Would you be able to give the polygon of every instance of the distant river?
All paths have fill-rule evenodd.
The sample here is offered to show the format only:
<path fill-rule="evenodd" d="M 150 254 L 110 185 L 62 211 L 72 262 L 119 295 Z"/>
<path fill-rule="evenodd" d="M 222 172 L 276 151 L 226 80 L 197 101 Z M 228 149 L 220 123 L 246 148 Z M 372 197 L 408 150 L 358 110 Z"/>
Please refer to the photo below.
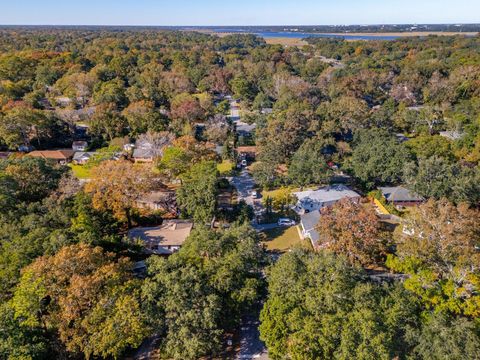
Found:
<path fill-rule="evenodd" d="M 256 35 L 260 36 L 264 38 L 276 38 L 280 37 L 285 38 L 293 38 L 300 39 L 310 37 L 331 38 L 335 38 L 349 40 L 394 40 L 400 37 L 399 36 L 377 35 L 360 35 L 338 34 L 313 33 L 301 32 L 258 32 L 238 29 L 226 28 L 215 28 L 210 30 L 217 33 L 252 33 Z"/>

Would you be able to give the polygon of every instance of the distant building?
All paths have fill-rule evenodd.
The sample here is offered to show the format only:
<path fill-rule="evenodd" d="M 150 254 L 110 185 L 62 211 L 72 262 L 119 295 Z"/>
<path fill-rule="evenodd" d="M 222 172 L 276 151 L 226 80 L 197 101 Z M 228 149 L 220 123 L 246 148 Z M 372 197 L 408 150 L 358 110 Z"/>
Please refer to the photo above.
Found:
<path fill-rule="evenodd" d="M 255 160 L 258 150 L 256 146 L 240 146 L 236 148 L 237 153 L 239 157 L 242 157 L 252 161 Z"/>
<path fill-rule="evenodd" d="M 86 141 L 74 141 L 72 145 L 72 150 L 75 151 L 84 152 L 87 150 L 88 146 L 88 142 Z"/>
<path fill-rule="evenodd" d="M 38 151 L 34 151 L 30 152 L 27 156 L 35 157 L 40 158 L 46 159 L 61 164 L 66 164 L 72 161 L 75 152 L 72 150 L 67 149 L 69 150 L 52 150 Z"/>
<path fill-rule="evenodd" d="M 161 226 L 153 227 L 142 227 L 131 229 L 128 234 L 128 237 L 133 240 L 136 239 L 143 241 L 146 249 L 148 253 L 158 255 L 170 255 L 179 250 L 189 235 L 193 227 L 193 223 L 188 220 L 166 220 Z"/>
<path fill-rule="evenodd" d="M 414 206 L 423 203 L 424 199 L 420 196 L 401 186 L 395 187 L 380 187 L 379 190 L 381 191 L 387 202 L 391 203 L 396 206 Z"/>
<path fill-rule="evenodd" d="M 140 149 L 135 149 L 133 150 L 133 154 L 132 156 L 135 162 L 148 163 L 149 163 L 153 162 L 155 157 L 153 152 L 151 149 L 139 148 Z"/>
<path fill-rule="evenodd" d="M 301 216 L 300 225 L 303 239 L 309 238 L 311 242 L 313 247 L 315 248 L 317 247 L 320 236 L 316 228 L 316 227 L 319 222 L 321 214 L 319 210 L 317 210 L 307 213 Z"/>
<path fill-rule="evenodd" d="M 345 198 L 358 202 L 361 197 L 358 193 L 352 190 L 348 187 L 342 184 L 337 184 L 333 185 L 327 186 L 318 189 L 299 192 L 294 193 L 297 199 L 297 202 L 294 209 L 299 215 L 322 209 L 324 207 L 332 206 L 337 202 Z"/>
<path fill-rule="evenodd" d="M 398 142 L 402 143 L 407 141 L 411 139 L 410 138 L 401 133 L 396 133 L 395 136 L 398 141 Z"/>
<path fill-rule="evenodd" d="M 32 151 L 36 149 L 34 147 L 30 145 L 27 145 L 23 144 L 25 145 L 21 145 L 18 147 L 18 151 L 21 152 L 27 153 Z"/>
<path fill-rule="evenodd" d="M 256 124 L 255 123 L 251 124 L 246 123 L 242 121 L 238 120 L 239 121 L 234 121 L 235 129 L 236 133 L 240 136 L 250 136 L 256 128 Z"/>
<path fill-rule="evenodd" d="M 440 134 L 439 135 L 452 141 L 458 140 L 462 138 L 464 135 L 463 133 L 456 131 L 442 131 L 438 133 Z"/>
<path fill-rule="evenodd" d="M 11 154 L 10 152 L 0 152 L 0 160 L 7 160 Z"/>
<path fill-rule="evenodd" d="M 97 152 L 92 152 L 77 151 L 74 155 L 72 160 L 74 164 L 82 165 L 86 164 L 96 153 Z"/>

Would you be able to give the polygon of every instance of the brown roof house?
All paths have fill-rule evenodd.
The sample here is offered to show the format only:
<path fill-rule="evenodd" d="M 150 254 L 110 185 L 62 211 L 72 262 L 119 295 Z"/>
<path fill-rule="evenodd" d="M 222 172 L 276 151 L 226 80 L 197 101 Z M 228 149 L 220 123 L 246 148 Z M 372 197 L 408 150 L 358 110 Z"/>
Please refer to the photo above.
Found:
<path fill-rule="evenodd" d="M 71 150 L 46 150 L 44 151 L 39 150 L 35 151 L 29 152 L 27 156 L 35 157 L 50 160 L 56 162 L 60 164 L 66 164 L 70 162 L 73 158 L 75 151 Z"/>
<path fill-rule="evenodd" d="M 132 229 L 128 232 L 128 237 L 133 240 L 137 239 L 143 242 L 148 253 L 158 255 L 170 255 L 179 250 L 189 235 L 193 227 L 193 223 L 189 220 L 165 220 L 161 226 L 151 227 L 140 227 Z"/>

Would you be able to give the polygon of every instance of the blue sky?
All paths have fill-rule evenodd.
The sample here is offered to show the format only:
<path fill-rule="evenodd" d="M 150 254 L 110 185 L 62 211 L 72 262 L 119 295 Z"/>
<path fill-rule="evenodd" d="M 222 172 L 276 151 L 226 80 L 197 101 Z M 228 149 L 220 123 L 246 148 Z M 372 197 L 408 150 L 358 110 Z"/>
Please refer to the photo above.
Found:
<path fill-rule="evenodd" d="M 297 0 L 176 0 L 170 1 L 160 0 L 0 0 L 0 24 L 108 25 L 285 25 L 350 24 L 407 23 L 467 23 L 480 22 L 480 0 Z"/>

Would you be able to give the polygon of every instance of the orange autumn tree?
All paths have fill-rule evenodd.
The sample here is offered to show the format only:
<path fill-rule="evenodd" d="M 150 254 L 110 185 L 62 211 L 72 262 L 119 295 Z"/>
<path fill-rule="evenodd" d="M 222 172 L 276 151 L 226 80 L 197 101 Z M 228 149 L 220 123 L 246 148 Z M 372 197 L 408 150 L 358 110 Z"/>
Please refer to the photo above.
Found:
<path fill-rule="evenodd" d="M 331 207 L 322 209 L 320 220 L 317 226 L 317 230 L 320 234 L 319 247 L 341 254 L 346 256 L 350 262 L 360 264 L 364 266 L 378 264 L 382 262 L 388 246 L 388 236 L 382 228 L 378 218 L 370 205 L 358 204 L 347 199 L 343 199 Z"/>
<path fill-rule="evenodd" d="M 94 247 L 84 244 L 63 247 L 56 255 L 40 257 L 24 269 L 19 283 L 15 289 L 12 304 L 16 317 L 24 327 L 35 329 L 42 328 L 45 332 L 57 333 L 60 340 L 69 352 L 76 354 L 83 353 L 87 359 L 91 357 L 117 358 L 129 347 L 137 347 L 149 333 L 145 318 L 141 310 L 140 297 L 140 280 L 133 278 L 131 271 L 133 264 L 125 258 L 116 260 L 114 254 L 105 252 L 99 247 Z"/>
<path fill-rule="evenodd" d="M 106 161 L 91 170 L 91 181 L 86 184 L 85 191 L 92 195 L 92 205 L 98 210 L 111 210 L 114 216 L 120 221 L 127 221 L 129 227 L 131 227 L 131 214 L 132 210 L 136 205 L 136 200 L 143 194 L 155 188 L 158 182 L 149 168 L 145 166 L 136 165 L 128 161 Z"/>

